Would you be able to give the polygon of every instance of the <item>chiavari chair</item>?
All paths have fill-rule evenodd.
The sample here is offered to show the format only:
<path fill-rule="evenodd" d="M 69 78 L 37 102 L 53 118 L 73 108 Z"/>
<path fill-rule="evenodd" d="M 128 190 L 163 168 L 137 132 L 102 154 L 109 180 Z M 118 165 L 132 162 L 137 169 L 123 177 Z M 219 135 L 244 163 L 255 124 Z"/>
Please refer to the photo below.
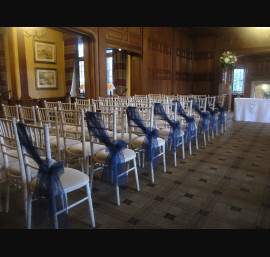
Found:
<path fill-rule="evenodd" d="M 129 148 L 133 149 L 136 153 L 140 154 L 141 152 L 142 156 L 142 167 L 144 167 L 145 154 L 146 154 L 144 149 L 143 147 L 146 136 L 144 133 L 132 119 L 129 115 L 127 110 L 128 125 L 129 133 L 130 136 L 129 141 Z M 142 108 L 136 107 L 130 107 L 132 108 L 136 108 L 138 112 L 140 117 L 139 117 L 146 129 L 148 128 L 148 129 L 152 130 L 154 129 L 153 118 L 154 112 L 154 108 L 153 106 L 151 107 Z M 166 172 L 165 146 L 165 140 L 159 137 L 156 138 L 159 151 L 159 153 L 155 156 L 153 156 L 153 159 L 158 158 L 161 156 L 163 157 L 163 171 Z M 152 164 L 152 159 L 150 168 L 151 172 L 152 183 L 154 183 L 154 168 Z M 131 134 L 137 134 L 139 135 L 135 139 L 131 140 Z"/>
<path fill-rule="evenodd" d="M 3 117 L 9 119 L 10 119 L 14 118 L 19 119 L 19 105 L 15 105 L 13 106 L 2 104 Z"/>
<path fill-rule="evenodd" d="M 92 228 L 96 227 L 95 226 L 95 221 L 92 203 L 91 191 L 89 185 L 89 176 L 76 169 L 65 167 L 63 167 L 64 171 L 59 177 L 63 190 L 66 201 L 68 200 L 68 193 L 69 193 L 82 188 L 86 188 L 86 196 L 67 206 L 63 209 L 57 210 L 54 214 L 54 229 L 60 228 L 58 226 L 58 217 L 61 213 L 65 212 L 69 209 L 74 207 L 79 204 L 87 200 L 88 202 Z M 36 188 L 37 178 L 32 176 L 31 175 L 31 170 L 35 169 L 37 173 L 38 172 L 40 164 L 36 162 L 36 159 L 29 153 L 27 151 L 24 145 L 21 146 L 22 143 L 18 133 L 19 129 L 18 124 L 14 118 L 12 122 L 14 132 L 18 151 L 18 155 L 20 156 L 20 162 L 22 162 L 21 170 L 21 176 L 24 177 L 24 184 L 26 185 L 27 193 L 27 228 L 31 230 L 32 222 L 32 202 L 35 201 L 33 194 Z M 41 157 L 49 167 L 55 162 L 51 157 L 50 141 L 49 136 L 49 129 L 47 123 L 43 126 L 24 124 L 29 138 L 32 138 L 32 147 L 36 149 L 36 151 L 44 156 L 43 158 Z"/>
<path fill-rule="evenodd" d="M 29 107 L 23 106 L 19 106 L 19 112 L 20 120 L 24 123 L 35 124 L 37 123 L 37 119 L 36 115 L 35 106 Z"/>
<path fill-rule="evenodd" d="M 90 184 L 92 188 L 92 185 L 95 172 L 101 169 L 103 170 L 107 164 L 107 160 L 110 151 L 113 151 L 114 145 L 121 142 L 117 138 L 117 111 L 101 113 L 90 113 L 86 112 L 86 117 L 96 117 L 94 122 L 89 118 L 89 130 L 91 146 L 91 152 L 94 152 L 95 144 L 94 142 L 98 141 L 104 144 L 105 148 L 100 151 L 97 151 L 95 154 L 91 155 L 91 175 Z M 120 161 L 123 169 L 121 173 L 113 174 L 111 169 L 109 172 L 109 176 L 108 181 L 114 184 L 116 189 L 117 203 L 118 207 L 120 204 L 119 183 L 119 179 L 123 176 L 127 176 L 129 172 L 134 171 L 135 175 L 137 191 L 140 190 L 138 177 L 137 170 L 136 157 L 136 153 L 131 149 L 124 147 L 122 148 Z M 111 140 L 107 132 L 109 130 L 113 131 L 113 137 Z M 112 175 L 116 177 L 114 183 L 111 179 Z M 111 158 L 115 158 L 115 154 L 120 154 L 120 153 L 114 153 L 114 156 L 111 156 Z M 113 171 L 119 171 L 119 167 L 117 166 L 116 170 Z M 133 165 L 130 169 L 130 163 L 133 163 Z M 111 164 L 108 168 L 112 168 Z"/>
<path fill-rule="evenodd" d="M 12 124 L 12 120 L 6 119 L 0 119 L 0 141 L 2 156 L 5 180 L 6 190 L 6 212 L 9 212 L 10 190 L 11 185 L 15 186 L 19 191 L 22 191 L 25 211 L 25 215 L 27 215 L 27 190 L 25 182 L 25 175 L 21 173 L 21 168 L 23 168 L 23 163 L 18 154 L 14 130 Z M 32 178 L 36 177 L 37 173 L 35 170 L 29 170 L 29 174 Z M 15 120 L 17 118 L 11 118 Z"/>
<path fill-rule="evenodd" d="M 88 175 L 89 175 L 89 159 L 92 154 L 105 148 L 104 146 L 99 144 L 95 144 L 94 147 L 93 152 L 91 152 L 90 141 L 86 141 L 86 134 L 87 128 L 85 120 L 85 114 L 84 116 L 85 111 L 83 109 L 79 111 L 77 110 L 60 110 L 61 127 L 63 135 L 63 143 L 64 147 L 63 150 L 63 154 L 65 157 L 65 164 L 68 165 L 74 158 L 81 161 L 82 167 L 82 171 Z M 70 129 L 71 126 L 74 129 Z"/>

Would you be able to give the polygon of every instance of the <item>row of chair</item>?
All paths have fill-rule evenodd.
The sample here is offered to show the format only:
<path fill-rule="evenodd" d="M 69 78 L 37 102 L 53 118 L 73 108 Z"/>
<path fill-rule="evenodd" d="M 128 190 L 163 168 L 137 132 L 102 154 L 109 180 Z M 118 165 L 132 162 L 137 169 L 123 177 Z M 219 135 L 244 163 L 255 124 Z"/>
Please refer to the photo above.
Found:
<path fill-rule="evenodd" d="M 82 104 L 86 108 L 76 109 L 46 108 L 32 107 L 32 111 L 39 118 L 31 120 L 31 124 L 27 123 L 25 118 L 20 120 L 32 129 L 31 132 L 43 129 L 47 131 L 44 140 L 49 146 L 44 150 L 50 152 L 50 148 L 55 149 L 58 160 L 64 160 L 66 168 L 69 164 L 69 157 L 75 156 L 81 158 L 82 162 L 82 172 L 87 176 L 91 189 L 93 181 L 93 173 L 100 169 L 104 169 L 108 155 L 107 147 L 105 143 L 100 144 L 100 138 L 94 136 L 90 131 L 87 125 L 86 112 L 96 113 L 96 109 L 90 104 L 80 103 L 76 105 Z M 124 163 L 128 163 L 133 162 L 132 168 L 127 168 L 126 173 L 134 170 L 136 179 L 137 189 L 139 192 L 139 184 L 137 170 L 136 158 L 138 158 L 139 166 L 144 166 L 145 149 L 143 147 L 146 135 L 140 130 L 136 124 L 127 118 L 127 106 L 122 103 L 122 105 L 110 104 L 103 102 L 99 107 L 99 114 L 101 119 L 110 139 L 114 142 L 122 140 L 126 143 L 127 148 L 124 152 Z M 166 119 L 170 119 L 176 122 L 178 114 L 176 104 L 173 112 L 171 104 L 162 103 L 162 107 L 166 116 L 165 122 L 158 119 L 154 113 L 154 106 L 149 107 L 142 106 L 132 106 L 139 110 L 139 115 L 145 127 L 150 128 L 156 127 L 158 130 L 159 137 L 157 138 L 158 152 L 157 156 L 163 156 L 163 162 L 164 172 L 166 172 L 165 143 L 168 147 L 168 140 L 170 133 Z M 1 129 L 1 138 L 7 137 L 1 144 L 4 154 L 6 141 L 10 141 L 12 137 L 8 137 Z M 182 145 L 183 159 L 184 157 L 184 134 L 183 132 L 177 146 Z M 88 194 L 89 203 L 92 220 L 92 225 L 94 226 L 93 212 L 91 208 L 91 195 Z M 26 213 L 29 220 L 30 213 L 29 200 L 26 200 Z M 116 186 L 117 204 L 120 205 L 119 186 Z M 154 168 L 151 162 L 151 172 L 152 182 L 154 182 Z M 9 164 L 4 157 L 4 165 L 7 171 Z M 15 121 L 19 119 L 15 116 L 13 120 L 13 129 L 15 132 Z M 2 123 L 7 122 L 7 124 L 10 117 L 1 120 Z M 14 178 L 10 179 L 7 173 L 7 185 Z M 35 172 L 29 172 L 28 177 L 34 176 Z M 174 158 L 176 166 L 176 151 L 174 151 Z M 23 177 L 21 169 L 18 177 Z M 29 199 L 29 193 L 27 193 L 25 199 Z M 28 228 L 32 225 L 28 219 Z M 18 158 L 16 154 L 9 157 Z M 192 107 L 193 98 L 190 102 Z M 197 130 L 196 132 L 196 143 L 197 141 Z M 11 130 L 10 124 L 8 130 Z M 15 151 L 14 147 L 11 151 Z M 6 153 L 5 156 L 10 156 Z M 17 168 L 19 162 L 17 161 Z M 9 195 L 7 190 L 7 196 Z"/>

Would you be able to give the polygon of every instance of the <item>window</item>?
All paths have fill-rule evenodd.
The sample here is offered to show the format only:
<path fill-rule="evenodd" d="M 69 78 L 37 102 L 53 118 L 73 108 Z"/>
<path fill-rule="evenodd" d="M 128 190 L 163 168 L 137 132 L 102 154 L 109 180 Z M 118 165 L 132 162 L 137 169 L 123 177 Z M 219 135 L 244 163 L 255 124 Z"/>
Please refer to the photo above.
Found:
<path fill-rule="evenodd" d="M 233 71 L 233 83 L 232 92 L 235 93 L 243 93 L 244 89 L 244 68 L 238 67 L 240 68 L 235 68 Z"/>
<path fill-rule="evenodd" d="M 108 50 L 106 51 L 107 55 L 107 84 L 113 84 L 113 63 L 112 50 Z M 107 91 L 107 95 L 113 94 L 113 89 L 108 89 Z"/>
<path fill-rule="evenodd" d="M 79 93 L 81 94 L 85 94 L 85 83 L 84 66 L 84 46 L 83 42 L 79 37 L 78 44 L 78 55 L 77 59 L 78 63 L 78 79 Z"/>

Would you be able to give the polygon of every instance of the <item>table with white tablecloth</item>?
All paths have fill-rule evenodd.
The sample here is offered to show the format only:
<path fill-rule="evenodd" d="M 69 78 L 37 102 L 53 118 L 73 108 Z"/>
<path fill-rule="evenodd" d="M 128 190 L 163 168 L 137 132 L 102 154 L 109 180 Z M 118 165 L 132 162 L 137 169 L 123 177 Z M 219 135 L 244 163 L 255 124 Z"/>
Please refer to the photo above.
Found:
<path fill-rule="evenodd" d="M 270 123 L 270 99 L 249 98 L 235 98 L 234 101 L 234 120 L 239 121 L 246 121 L 257 122 Z"/>

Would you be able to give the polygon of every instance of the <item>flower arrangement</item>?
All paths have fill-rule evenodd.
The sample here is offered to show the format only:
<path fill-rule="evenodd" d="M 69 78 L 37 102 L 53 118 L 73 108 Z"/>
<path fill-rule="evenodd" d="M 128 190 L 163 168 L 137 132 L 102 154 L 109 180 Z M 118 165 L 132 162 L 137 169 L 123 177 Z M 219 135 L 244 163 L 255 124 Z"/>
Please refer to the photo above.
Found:
<path fill-rule="evenodd" d="M 228 51 L 223 53 L 222 54 L 220 58 L 220 66 L 224 68 L 230 67 L 228 68 L 234 67 L 237 60 L 236 56 L 232 53 L 232 52 Z"/>

